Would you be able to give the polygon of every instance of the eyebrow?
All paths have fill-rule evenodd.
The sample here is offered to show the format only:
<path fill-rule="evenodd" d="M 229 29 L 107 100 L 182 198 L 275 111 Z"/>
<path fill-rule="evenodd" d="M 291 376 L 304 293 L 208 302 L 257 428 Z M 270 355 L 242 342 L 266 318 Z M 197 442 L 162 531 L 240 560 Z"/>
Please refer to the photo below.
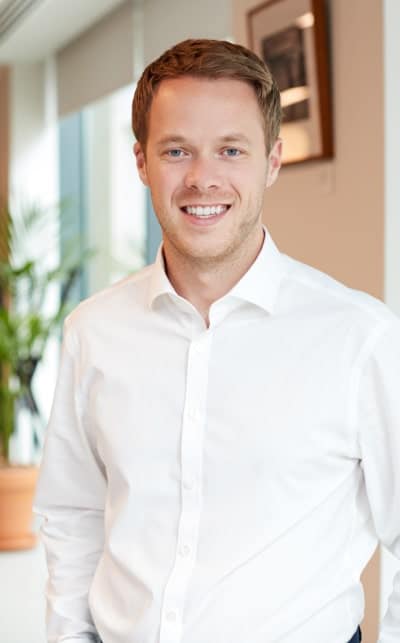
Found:
<path fill-rule="evenodd" d="M 234 142 L 240 142 L 248 144 L 250 143 L 250 140 L 244 134 L 238 133 L 232 132 L 234 133 L 229 133 L 218 139 L 222 142 L 227 142 L 225 143 Z"/>
<path fill-rule="evenodd" d="M 217 138 L 218 141 L 222 143 L 233 143 L 240 142 L 249 145 L 251 141 L 243 134 L 234 132 L 223 135 Z M 176 134 L 172 134 L 164 137 L 157 141 L 157 146 L 162 146 L 168 144 L 179 144 L 190 143 L 187 138 L 181 135 Z"/>
<path fill-rule="evenodd" d="M 157 145 L 160 146 L 167 144 L 175 143 L 180 144 L 188 141 L 185 137 L 178 135 L 170 134 L 172 135 L 168 135 L 157 141 Z"/>

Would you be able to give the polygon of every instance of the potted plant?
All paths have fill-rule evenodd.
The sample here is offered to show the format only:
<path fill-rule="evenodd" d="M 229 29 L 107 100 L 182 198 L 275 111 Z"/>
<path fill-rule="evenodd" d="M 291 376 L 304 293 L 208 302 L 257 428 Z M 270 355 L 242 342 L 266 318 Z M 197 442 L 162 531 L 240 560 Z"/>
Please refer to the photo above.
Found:
<path fill-rule="evenodd" d="M 50 337 L 58 330 L 65 315 L 68 296 L 79 274 L 86 252 L 79 257 L 76 252 L 63 252 L 64 257 L 60 261 L 56 232 L 58 219 L 56 211 L 30 205 L 14 215 L 5 207 L 0 212 L 0 550 L 31 548 L 35 543 L 35 537 L 31 531 L 32 510 L 31 506 L 37 475 L 37 468 L 34 457 L 29 465 L 13 462 L 10 457 L 10 444 L 17 427 L 17 418 L 22 408 L 29 415 L 33 447 L 38 451 L 41 440 L 40 431 L 41 421 L 39 408 L 34 395 L 32 385 L 38 366 L 42 359 Z"/>

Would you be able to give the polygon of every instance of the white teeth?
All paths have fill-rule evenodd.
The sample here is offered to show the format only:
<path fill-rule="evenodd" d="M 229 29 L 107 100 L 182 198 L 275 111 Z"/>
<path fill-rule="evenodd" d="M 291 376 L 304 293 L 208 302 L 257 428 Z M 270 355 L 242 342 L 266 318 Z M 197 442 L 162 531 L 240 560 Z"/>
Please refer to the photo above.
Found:
<path fill-rule="evenodd" d="M 189 214 L 200 217 L 206 217 L 222 213 L 226 211 L 228 206 L 224 205 L 218 205 L 214 206 L 204 206 L 206 207 L 198 206 L 188 206 L 184 207 L 185 211 Z"/>

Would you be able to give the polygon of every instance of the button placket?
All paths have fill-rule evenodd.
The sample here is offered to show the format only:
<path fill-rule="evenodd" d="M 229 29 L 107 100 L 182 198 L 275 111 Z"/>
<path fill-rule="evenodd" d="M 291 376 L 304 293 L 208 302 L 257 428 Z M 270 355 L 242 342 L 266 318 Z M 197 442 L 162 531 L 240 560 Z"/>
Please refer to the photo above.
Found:
<path fill-rule="evenodd" d="M 186 384 L 186 395 L 181 438 L 181 475 L 182 501 L 179 525 L 175 563 L 168 580 L 164 595 L 164 618 L 161 623 L 160 634 L 160 643 L 178 643 L 181 627 L 176 627 L 182 617 L 183 613 L 186 591 L 195 561 L 201 506 L 201 486 L 199 482 L 201 478 L 203 442 L 208 374 L 208 367 L 211 342 L 211 333 L 207 331 L 198 339 L 193 341 L 189 349 Z M 172 620 L 172 613 L 176 614 L 177 620 Z M 168 613 L 171 617 L 167 618 Z"/>
<path fill-rule="evenodd" d="M 187 478 L 188 479 L 184 479 L 182 485 L 184 490 L 186 491 L 190 491 L 194 490 L 195 485 L 195 481 L 193 479 Z"/>

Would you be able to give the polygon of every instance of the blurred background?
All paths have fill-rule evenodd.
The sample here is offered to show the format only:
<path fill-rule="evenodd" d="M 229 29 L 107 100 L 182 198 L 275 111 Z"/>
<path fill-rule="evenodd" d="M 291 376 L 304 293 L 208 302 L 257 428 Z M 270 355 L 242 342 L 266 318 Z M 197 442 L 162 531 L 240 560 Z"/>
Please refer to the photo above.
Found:
<path fill-rule="evenodd" d="M 192 36 L 227 39 L 249 46 L 249 13 L 259 6 L 258 0 L 0 0 L 0 193 L 3 216 L 18 219 L 33 208 L 47 212 L 57 232 L 51 243 L 47 229 L 25 236 L 25 251 L 44 265 L 42 274 L 52 273 L 52 282 L 43 303 L 55 318 L 68 269 L 58 285 L 56 272 L 66 257 L 66 237 L 72 238 L 80 259 L 68 297 L 73 304 L 153 260 L 161 237 L 148 194 L 137 178 L 132 152 L 131 103 L 136 83 L 146 64 L 175 42 Z M 317 56 L 326 54 L 333 130 L 333 154 L 326 158 L 283 166 L 279 180 L 267 196 L 263 220 L 281 250 L 387 302 L 400 315 L 400 183 L 398 176 L 400 165 L 400 85 L 398 81 L 400 62 L 400 3 L 396 0 L 325 0 L 327 38 Z M 40 543 L 31 549 L 0 552 L 0 643 L 45 643 L 45 560 Z M 376 643 L 379 620 L 383 614 L 398 564 L 388 552 L 377 551 L 363 577 L 367 605 L 363 633 L 364 643 Z M 58 359 L 60 332 L 56 329 L 46 338 L 31 387 L 45 425 L 53 396 Z M 33 447 L 30 420 L 20 412 L 9 459 L 25 465 L 39 459 L 43 436 L 38 429 Z M 11 302 L 3 287 L 1 306 L 5 311 Z M 5 262 L 7 247 L 0 258 Z M 86 248 L 94 249 L 89 258 Z"/>

